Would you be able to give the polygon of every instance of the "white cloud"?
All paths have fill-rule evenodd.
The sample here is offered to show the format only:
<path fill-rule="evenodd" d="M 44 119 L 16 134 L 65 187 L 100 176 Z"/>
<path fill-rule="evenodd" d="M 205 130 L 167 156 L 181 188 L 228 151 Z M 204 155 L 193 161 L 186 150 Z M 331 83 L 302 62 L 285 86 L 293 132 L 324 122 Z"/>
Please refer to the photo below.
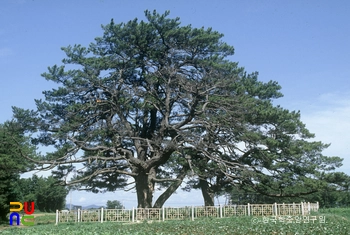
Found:
<path fill-rule="evenodd" d="M 343 171 L 348 174 L 350 174 L 350 158 L 349 154 L 350 150 L 350 94 L 345 94 L 329 93 L 321 95 L 318 99 L 320 102 L 315 109 L 301 110 L 301 118 L 309 130 L 316 135 L 315 140 L 331 144 L 331 145 L 328 149 L 324 151 L 324 154 L 331 156 L 337 156 L 344 158 L 343 165 L 339 170 Z"/>
<path fill-rule="evenodd" d="M 81 202 L 85 202 L 86 200 L 86 198 L 84 197 L 82 197 L 77 201 Z"/>
<path fill-rule="evenodd" d="M 319 100 L 324 104 L 332 105 L 333 107 L 338 108 L 345 107 L 349 107 L 350 93 L 326 93 L 319 96 Z"/>

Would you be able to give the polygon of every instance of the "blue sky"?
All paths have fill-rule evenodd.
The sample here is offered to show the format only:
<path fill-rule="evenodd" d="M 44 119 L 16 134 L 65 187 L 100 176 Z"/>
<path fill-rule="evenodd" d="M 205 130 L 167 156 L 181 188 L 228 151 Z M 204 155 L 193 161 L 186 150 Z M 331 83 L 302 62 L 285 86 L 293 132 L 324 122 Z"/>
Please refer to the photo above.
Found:
<path fill-rule="evenodd" d="M 74 1 L 62 0 L 58 1 L 30 0 L 1 0 L 0 5 L 0 123 L 12 118 L 11 106 L 34 109 L 34 99 L 43 98 L 41 91 L 53 88 L 54 84 L 47 81 L 39 75 L 47 71 L 47 67 L 56 64 L 60 65 L 65 54 L 59 49 L 63 46 L 78 44 L 86 46 L 102 33 L 101 24 L 108 24 L 112 17 L 116 23 L 129 21 L 136 17 L 140 20 L 144 19 L 144 9 L 155 10 L 161 13 L 170 9 L 170 17 L 180 17 L 183 26 L 190 24 L 194 27 L 210 27 L 224 34 L 224 41 L 235 47 L 235 54 L 231 59 L 238 62 L 249 72 L 258 71 L 260 81 L 276 80 L 281 85 L 284 96 L 274 102 L 290 110 L 300 110 L 302 119 L 311 132 L 316 133 L 316 139 L 332 145 L 323 153 L 344 158 L 344 165 L 340 170 L 350 175 L 350 121 L 350 5 L 350 1 L 297 0 L 291 1 L 266 1 L 254 0 L 240 1 L 236 0 L 206 1 L 195 0 L 191 1 L 137 0 L 78 0 Z M 107 200 L 119 199 L 129 207 L 136 206 L 136 195 L 119 191 L 111 194 L 88 194 L 80 192 L 73 192 L 72 203 L 82 205 L 95 204 L 104 205 Z M 199 191 L 190 194 L 180 192 L 169 199 L 168 206 L 193 205 L 202 205 L 202 199 Z"/>

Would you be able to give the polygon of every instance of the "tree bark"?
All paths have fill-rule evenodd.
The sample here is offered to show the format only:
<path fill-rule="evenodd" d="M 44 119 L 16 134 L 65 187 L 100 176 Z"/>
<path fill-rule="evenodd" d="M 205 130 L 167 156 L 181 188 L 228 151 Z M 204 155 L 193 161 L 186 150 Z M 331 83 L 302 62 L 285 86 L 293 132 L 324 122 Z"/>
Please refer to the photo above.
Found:
<path fill-rule="evenodd" d="M 136 189 L 138 202 L 138 208 L 152 208 L 152 204 L 154 188 L 154 182 L 152 182 L 152 177 L 153 171 L 151 168 L 150 172 L 140 171 L 138 175 L 135 178 Z"/>
<path fill-rule="evenodd" d="M 156 201 L 154 205 L 154 208 L 161 208 L 169 197 L 174 193 L 181 184 L 186 175 L 189 168 L 188 166 L 184 166 L 180 173 L 177 177 L 176 181 L 173 182 L 165 191 L 165 192 L 160 195 Z"/>
<path fill-rule="evenodd" d="M 214 193 L 212 189 L 210 187 L 207 181 L 202 179 L 199 179 L 199 182 L 203 197 L 205 206 L 214 206 Z"/>

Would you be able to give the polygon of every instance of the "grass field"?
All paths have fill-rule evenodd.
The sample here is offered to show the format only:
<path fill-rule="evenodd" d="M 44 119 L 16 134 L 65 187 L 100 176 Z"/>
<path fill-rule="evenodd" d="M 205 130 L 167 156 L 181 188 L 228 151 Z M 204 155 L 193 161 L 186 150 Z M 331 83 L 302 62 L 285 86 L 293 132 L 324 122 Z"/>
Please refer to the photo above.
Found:
<path fill-rule="evenodd" d="M 168 234 L 179 234 L 183 235 L 198 234 L 266 234 L 276 235 L 281 234 L 287 235 L 296 234 L 304 234 L 317 235 L 319 234 L 350 235 L 350 208 L 345 209 L 339 208 L 335 209 L 321 209 L 318 213 L 314 213 L 308 218 L 317 218 L 317 220 L 308 222 L 301 220 L 298 224 L 296 220 L 273 220 L 269 217 L 265 218 L 261 217 L 237 217 L 217 219 L 198 219 L 194 221 L 184 220 L 180 221 L 150 222 L 144 222 L 132 224 L 111 223 L 63 223 L 55 226 L 55 214 L 47 214 L 36 217 L 35 221 L 36 225 L 31 227 L 8 227 L 0 231 L 1 234 L 29 234 L 27 235 L 44 234 L 50 235 L 63 234 L 67 235 L 74 234 L 85 234 L 89 235 L 96 234 Z M 324 221 L 319 220 L 320 216 L 326 219 Z"/>

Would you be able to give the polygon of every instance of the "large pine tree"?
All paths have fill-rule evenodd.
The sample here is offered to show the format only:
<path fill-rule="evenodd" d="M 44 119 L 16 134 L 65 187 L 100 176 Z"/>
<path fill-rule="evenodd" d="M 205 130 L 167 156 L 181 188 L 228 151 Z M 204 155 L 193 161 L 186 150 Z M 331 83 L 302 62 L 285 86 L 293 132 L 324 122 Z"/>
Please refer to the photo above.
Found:
<path fill-rule="evenodd" d="M 280 86 L 274 81 L 264 83 L 257 80 L 257 73 L 248 74 L 236 63 L 227 59 L 234 54 L 234 48 L 222 41 L 223 35 L 213 30 L 180 25 L 179 18 L 173 19 L 168 18 L 169 11 L 162 15 L 145 11 L 147 21 L 132 20 L 126 23 L 116 24 L 112 21 L 103 27 L 104 33 L 87 47 L 76 45 L 62 48 L 66 55 L 62 66 L 53 65 L 42 76 L 57 83 L 59 88 L 44 92 L 45 100 L 36 100 L 37 110 L 31 111 L 14 108 L 15 118 L 27 129 L 40 134 L 33 142 L 55 147 L 57 151 L 47 155 L 41 162 L 57 168 L 56 174 L 65 181 L 68 174 L 74 172 L 78 176 L 70 183 L 79 183 L 84 189 L 96 192 L 131 187 L 126 180 L 131 179 L 137 193 L 138 207 L 161 207 L 181 184 L 186 176 L 199 181 L 207 205 L 213 204 L 212 196 L 215 191 L 213 180 L 222 185 L 248 185 L 258 191 L 272 192 L 276 186 L 282 196 L 280 189 L 294 181 L 303 186 L 303 191 L 298 193 L 309 193 L 317 190 L 317 180 L 315 176 L 320 166 L 329 160 L 319 153 L 327 146 L 321 143 L 307 143 L 305 139 L 313 137 L 300 121 L 299 113 L 272 106 L 272 100 L 281 97 Z M 155 202 L 153 195 L 157 185 L 166 189 Z M 85 168 L 77 170 L 75 163 L 83 163 Z"/>

